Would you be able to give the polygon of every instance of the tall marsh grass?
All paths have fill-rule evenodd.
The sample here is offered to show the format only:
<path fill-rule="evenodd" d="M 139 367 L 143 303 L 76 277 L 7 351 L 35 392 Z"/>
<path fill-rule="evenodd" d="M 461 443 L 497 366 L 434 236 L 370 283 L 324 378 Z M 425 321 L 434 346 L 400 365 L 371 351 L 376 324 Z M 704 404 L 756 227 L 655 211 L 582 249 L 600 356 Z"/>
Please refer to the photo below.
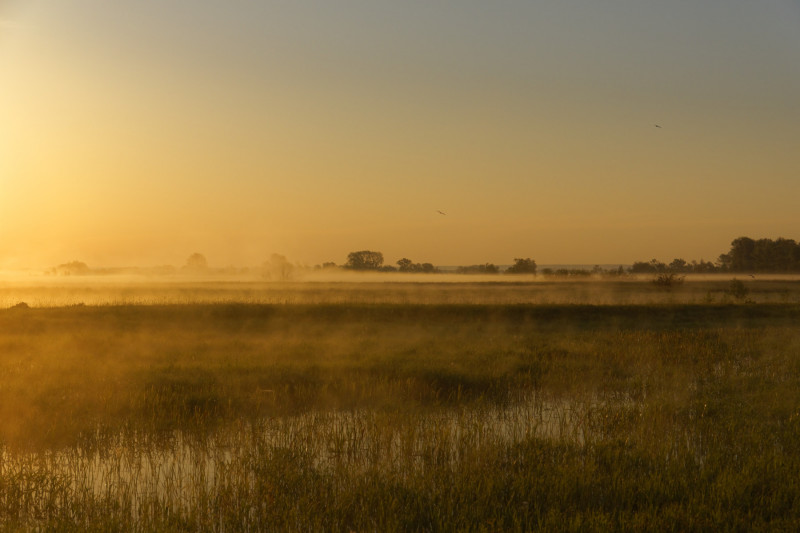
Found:
<path fill-rule="evenodd" d="M 115 531 L 266 531 L 793 530 L 800 524 L 800 309 L 792 304 L 700 305 L 415 305 L 357 303 L 313 305 L 159 305 L 0 310 L 0 528 L 8 530 Z"/>

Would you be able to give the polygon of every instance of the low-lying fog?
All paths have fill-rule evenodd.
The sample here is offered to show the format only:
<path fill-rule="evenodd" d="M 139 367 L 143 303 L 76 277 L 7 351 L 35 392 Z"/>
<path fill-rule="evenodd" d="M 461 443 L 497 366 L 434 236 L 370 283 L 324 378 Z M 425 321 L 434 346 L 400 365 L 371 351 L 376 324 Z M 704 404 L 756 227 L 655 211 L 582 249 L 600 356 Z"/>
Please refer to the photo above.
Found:
<path fill-rule="evenodd" d="M 655 285 L 653 275 L 612 275 L 569 276 L 487 274 L 359 273 L 338 269 L 321 269 L 293 273 L 289 279 L 277 281 L 257 272 L 227 272 L 158 274 L 124 273 L 97 275 L 56 275 L 30 271 L 0 271 L 0 310 L 23 303 L 30 307 L 54 307 L 74 305 L 146 305 L 212 303 L 278 304 L 335 304 L 344 303 L 385 304 L 586 304 L 607 305 L 661 303 L 738 303 L 753 302 L 800 303 L 800 275 L 690 274 L 668 287 Z M 734 279 L 743 286 L 736 291 L 731 288 Z"/>

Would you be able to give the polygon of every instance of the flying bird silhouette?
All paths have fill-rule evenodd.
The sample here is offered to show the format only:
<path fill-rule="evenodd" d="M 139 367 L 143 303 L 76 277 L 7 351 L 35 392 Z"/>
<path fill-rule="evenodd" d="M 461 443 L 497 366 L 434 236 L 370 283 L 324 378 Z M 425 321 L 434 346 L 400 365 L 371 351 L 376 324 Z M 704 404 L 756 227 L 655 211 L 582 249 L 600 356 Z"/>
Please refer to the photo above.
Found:
<path fill-rule="evenodd" d="M 447 214 L 439 210 L 437 210 L 437 214 L 438 213 L 442 215 L 446 215 Z"/>

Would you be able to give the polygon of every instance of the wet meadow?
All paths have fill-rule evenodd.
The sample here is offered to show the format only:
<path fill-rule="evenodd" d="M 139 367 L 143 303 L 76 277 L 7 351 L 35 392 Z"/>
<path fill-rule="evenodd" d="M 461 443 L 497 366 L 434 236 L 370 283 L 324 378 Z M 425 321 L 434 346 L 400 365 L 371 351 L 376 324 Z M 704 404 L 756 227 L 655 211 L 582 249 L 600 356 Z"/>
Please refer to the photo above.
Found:
<path fill-rule="evenodd" d="M 800 281 L 784 279 L 746 281 L 744 294 L 727 278 L 689 280 L 677 288 L 658 288 L 648 281 L 411 283 L 204 283 L 151 285 L 0 284 L 0 427 L 0 530 L 113 531 L 608 531 L 795 530 L 800 524 Z"/>

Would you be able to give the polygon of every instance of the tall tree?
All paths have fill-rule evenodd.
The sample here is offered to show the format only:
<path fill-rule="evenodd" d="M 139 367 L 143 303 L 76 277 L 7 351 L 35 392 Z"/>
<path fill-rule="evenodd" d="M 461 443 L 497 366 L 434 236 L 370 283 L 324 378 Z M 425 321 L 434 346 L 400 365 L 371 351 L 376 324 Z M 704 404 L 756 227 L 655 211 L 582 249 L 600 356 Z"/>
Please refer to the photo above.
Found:
<path fill-rule="evenodd" d="M 411 272 L 413 268 L 413 262 L 407 258 L 403 258 L 397 261 L 398 268 L 400 272 Z"/>
<path fill-rule="evenodd" d="M 356 270 L 378 270 L 382 265 L 384 260 L 381 252 L 362 250 L 364 251 L 351 252 L 348 256 L 347 262 L 344 266 L 349 269 Z"/>
<path fill-rule="evenodd" d="M 760 239 L 756 240 L 746 237 L 740 237 L 733 241 L 729 252 L 720 256 L 719 261 L 724 269 L 735 272 L 759 271 L 764 272 L 793 272 L 800 271 L 800 244 L 791 239 L 779 238 L 775 240 L 769 239 Z"/>
<path fill-rule="evenodd" d="M 750 271 L 754 269 L 754 263 L 753 254 L 755 247 L 755 241 L 747 237 L 740 237 L 731 242 L 731 251 L 727 254 L 729 265 L 729 270 L 737 272 L 746 271 Z"/>
<path fill-rule="evenodd" d="M 208 265 L 206 257 L 202 254 L 198 253 L 194 253 L 188 257 L 184 269 L 197 272 L 204 271 L 208 269 Z"/>
<path fill-rule="evenodd" d="M 285 256 L 273 253 L 268 261 L 262 265 L 262 276 L 271 280 L 284 281 L 291 279 L 294 267 Z"/>
<path fill-rule="evenodd" d="M 529 258 L 514 258 L 515 263 L 505 271 L 506 273 L 519 274 L 527 273 L 531 274 L 535 274 L 537 270 L 537 266 L 535 261 Z"/>

